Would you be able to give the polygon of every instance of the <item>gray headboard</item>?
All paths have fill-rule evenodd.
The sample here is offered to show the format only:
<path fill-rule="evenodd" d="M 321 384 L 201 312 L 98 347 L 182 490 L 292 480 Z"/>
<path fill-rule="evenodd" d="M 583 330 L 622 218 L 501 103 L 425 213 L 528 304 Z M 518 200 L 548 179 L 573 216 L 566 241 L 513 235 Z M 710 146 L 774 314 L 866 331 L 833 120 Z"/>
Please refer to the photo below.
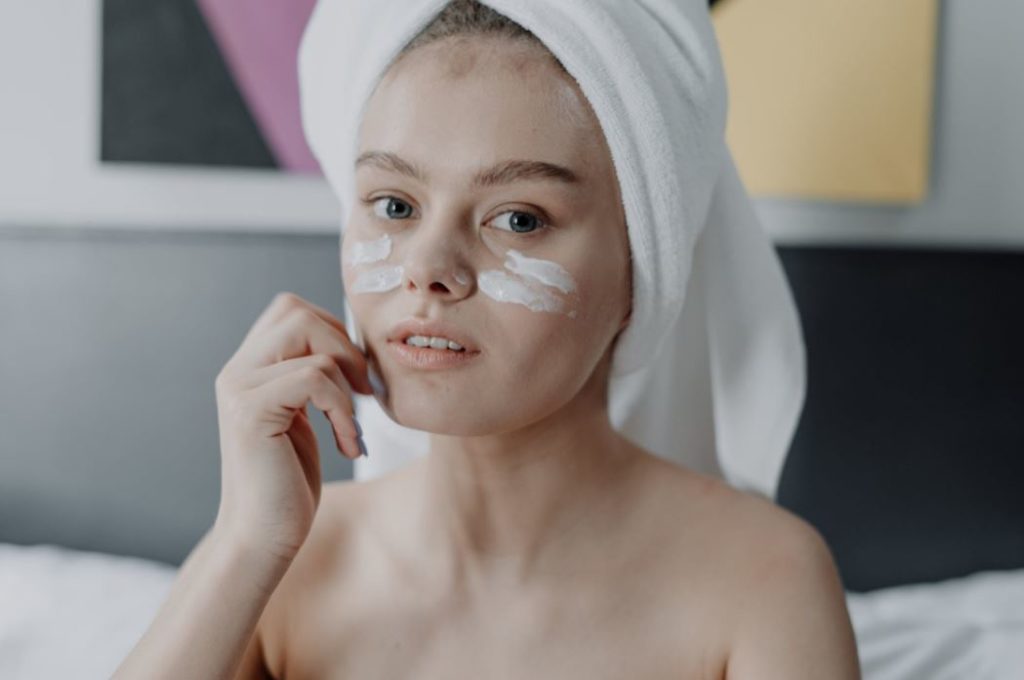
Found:
<path fill-rule="evenodd" d="M 292 291 L 342 316 L 342 300 L 337 237 L 37 229 L 3 228 L 0 237 L 0 542 L 24 544 L 45 543 L 180 563 L 214 520 L 220 491 L 220 467 L 214 379 L 257 316 L 279 290 Z M 351 477 L 351 463 L 338 455 L 325 417 L 312 418 L 321 446 L 325 481 Z"/>
<path fill-rule="evenodd" d="M 858 591 L 959 577 L 979 570 L 1024 568 L 1024 302 L 1024 252 L 802 247 L 780 251 L 800 310 L 808 352 L 808 391 L 805 407 L 781 478 L 778 501 L 815 525 L 830 543 L 847 589 Z"/>

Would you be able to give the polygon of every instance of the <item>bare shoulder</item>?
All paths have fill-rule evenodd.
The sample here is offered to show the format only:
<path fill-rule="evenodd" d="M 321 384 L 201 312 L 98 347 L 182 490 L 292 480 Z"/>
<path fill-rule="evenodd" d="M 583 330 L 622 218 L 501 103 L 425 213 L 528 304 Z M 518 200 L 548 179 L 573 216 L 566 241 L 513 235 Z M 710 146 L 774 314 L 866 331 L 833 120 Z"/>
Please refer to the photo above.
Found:
<path fill-rule="evenodd" d="M 734 539 L 733 547 L 748 551 L 756 545 L 757 552 L 763 559 L 771 561 L 778 559 L 831 559 L 826 543 L 817 529 L 807 521 L 785 508 L 762 496 L 737 489 L 720 480 L 708 478 L 711 490 L 709 502 L 716 506 L 718 520 L 722 523 L 721 529 L 727 530 Z"/>
<path fill-rule="evenodd" d="M 817 587 L 820 593 L 845 597 L 831 551 L 822 535 L 813 525 L 787 509 L 759 495 L 735 489 L 719 481 L 716 519 L 718 531 L 729 537 L 723 544 L 724 558 L 733 566 L 737 585 L 743 588 L 748 611 L 750 604 L 761 601 L 771 605 L 781 594 L 794 595 L 794 589 L 809 590 Z"/>
<path fill-rule="evenodd" d="M 795 553 L 822 555 L 822 550 L 827 551 L 824 541 L 817 530 L 805 520 L 790 511 L 759 495 L 737 489 L 719 478 L 698 472 L 649 455 L 647 475 L 652 481 L 650 485 L 662 487 L 657 495 L 660 499 L 659 514 L 670 514 L 678 520 L 685 519 L 701 527 L 701 531 L 714 545 L 714 551 L 725 551 L 724 558 L 731 551 L 740 551 L 749 557 L 752 550 L 758 555 L 769 555 L 778 552 L 788 555 Z"/>
<path fill-rule="evenodd" d="M 659 526 L 654 537 L 674 575 L 664 584 L 665 592 L 698 593 L 696 600 L 685 600 L 690 611 L 699 610 L 707 630 L 713 630 L 715 647 L 720 639 L 726 658 L 724 680 L 827 678 L 853 680 L 860 677 L 855 640 L 846 605 L 845 593 L 828 544 L 816 528 L 800 517 L 763 496 L 737 489 L 720 479 L 664 461 L 650 461 L 644 476 L 650 504 L 642 515 Z"/>
<path fill-rule="evenodd" d="M 731 565 L 727 570 L 733 589 L 731 610 L 734 614 L 726 680 L 828 678 L 854 680 L 861 677 L 854 634 L 846 605 L 845 592 L 830 549 L 818 530 L 795 514 L 763 497 L 738 490 L 716 481 L 712 485 L 711 503 L 717 505 L 718 530 L 731 537 L 722 544 L 721 564 Z"/>

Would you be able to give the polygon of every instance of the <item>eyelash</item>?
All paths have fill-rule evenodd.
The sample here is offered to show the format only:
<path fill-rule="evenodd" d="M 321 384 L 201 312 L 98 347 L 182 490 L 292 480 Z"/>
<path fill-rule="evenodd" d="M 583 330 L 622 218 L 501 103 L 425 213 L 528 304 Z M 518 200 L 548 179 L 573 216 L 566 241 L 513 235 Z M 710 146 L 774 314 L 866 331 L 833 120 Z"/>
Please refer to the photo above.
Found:
<path fill-rule="evenodd" d="M 535 218 L 540 226 L 533 230 L 528 232 L 517 232 L 511 229 L 506 229 L 498 228 L 499 230 L 522 237 L 529 237 L 547 229 L 551 228 L 552 225 L 546 220 L 544 216 L 527 210 L 507 210 L 500 213 L 498 216 L 510 213 L 519 213 L 529 215 Z M 368 199 L 360 199 L 361 203 L 371 207 L 372 213 L 372 206 L 383 199 L 393 199 L 409 206 L 409 203 L 398 197 L 389 195 L 383 195 Z M 388 218 L 381 218 L 374 214 L 373 218 L 385 221 L 396 221 Z"/>

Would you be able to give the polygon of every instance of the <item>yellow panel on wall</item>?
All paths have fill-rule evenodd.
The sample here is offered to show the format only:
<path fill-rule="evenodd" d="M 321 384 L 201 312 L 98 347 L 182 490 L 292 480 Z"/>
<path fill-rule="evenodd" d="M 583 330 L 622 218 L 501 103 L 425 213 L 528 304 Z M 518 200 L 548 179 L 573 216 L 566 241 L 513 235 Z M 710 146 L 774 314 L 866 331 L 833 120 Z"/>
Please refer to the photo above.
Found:
<path fill-rule="evenodd" d="M 938 12 L 937 0 L 722 0 L 712 12 L 728 79 L 730 108 L 726 134 L 740 173 L 752 195 L 877 202 L 917 202 L 927 196 L 932 97 Z"/>

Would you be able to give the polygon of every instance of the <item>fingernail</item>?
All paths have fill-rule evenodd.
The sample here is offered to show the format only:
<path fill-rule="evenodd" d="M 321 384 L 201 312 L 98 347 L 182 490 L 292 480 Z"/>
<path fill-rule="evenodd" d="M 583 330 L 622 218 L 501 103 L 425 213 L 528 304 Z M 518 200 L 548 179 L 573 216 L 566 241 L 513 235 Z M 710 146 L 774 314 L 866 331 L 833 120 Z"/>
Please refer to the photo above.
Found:
<path fill-rule="evenodd" d="M 362 437 L 363 431 L 360 425 L 358 420 L 354 417 L 353 416 L 353 420 L 357 433 L 357 437 Z"/>
<path fill-rule="evenodd" d="M 361 436 L 357 438 L 357 443 L 361 452 L 362 456 L 369 458 L 368 457 L 368 450 Z"/>

